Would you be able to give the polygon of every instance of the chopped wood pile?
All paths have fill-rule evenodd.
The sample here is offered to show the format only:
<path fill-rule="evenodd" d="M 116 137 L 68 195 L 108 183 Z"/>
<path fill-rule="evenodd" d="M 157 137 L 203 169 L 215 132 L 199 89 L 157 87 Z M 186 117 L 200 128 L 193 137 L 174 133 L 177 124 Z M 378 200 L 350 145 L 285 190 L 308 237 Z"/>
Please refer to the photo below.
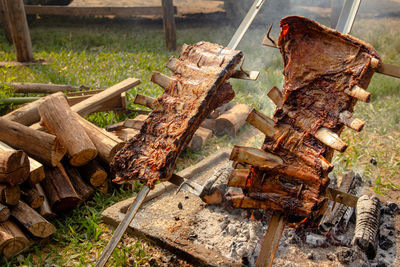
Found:
<path fill-rule="evenodd" d="M 132 180 L 139 180 L 146 181 L 148 187 L 153 189 L 155 182 L 162 180 L 169 180 L 175 168 L 175 161 L 178 156 L 188 145 L 196 131 L 213 110 L 232 100 L 235 94 L 230 84 L 225 81 L 233 75 L 235 66 L 241 61 L 242 52 L 226 49 L 219 45 L 205 42 L 200 42 L 193 45 L 184 45 L 179 58 L 171 58 L 166 66 L 174 72 L 172 78 L 155 72 L 151 78 L 164 88 L 164 92 L 156 101 L 148 100 L 147 104 L 152 106 L 153 110 L 145 121 L 139 133 L 129 140 L 126 144 L 117 154 L 111 164 L 112 169 L 116 172 L 116 182 L 122 182 Z"/>
<path fill-rule="evenodd" d="M 382 62 L 373 47 L 351 36 L 342 34 L 303 17 L 291 16 L 281 20 L 281 32 L 278 45 L 283 56 L 284 64 L 284 84 L 282 93 L 276 86 L 267 94 L 277 106 L 272 119 L 253 109 L 246 120 L 266 135 L 264 143 L 260 149 L 236 146 L 232 151 L 231 159 L 237 163 L 227 185 L 244 189 L 243 194 L 233 194 L 227 198 L 235 208 L 266 209 L 282 212 L 289 216 L 289 221 L 303 221 L 304 217 L 312 220 L 318 218 L 327 208 L 326 190 L 329 183 L 328 174 L 334 166 L 330 163 L 334 150 L 344 152 L 348 145 L 338 138 L 345 126 L 357 131 L 361 130 L 364 122 L 351 116 L 357 100 L 368 101 L 370 94 L 365 90 L 375 70 Z"/>
<path fill-rule="evenodd" d="M 13 256 L 28 246 L 37 238 L 46 238 L 55 232 L 56 228 L 48 220 L 64 212 L 71 210 L 92 196 L 96 190 L 106 193 L 112 175 L 109 170 L 109 164 L 116 153 L 123 145 L 124 141 L 84 119 L 82 116 L 95 112 L 122 107 L 121 100 L 125 100 L 125 92 L 140 83 L 138 79 L 130 78 L 105 90 L 98 91 L 94 94 L 86 94 L 84 98 L 76 102 L 70 102 L 64 93 L 60 92 L 54 93 L 27 104 L 0 118 L 0 253 L 6 257 Z"/>

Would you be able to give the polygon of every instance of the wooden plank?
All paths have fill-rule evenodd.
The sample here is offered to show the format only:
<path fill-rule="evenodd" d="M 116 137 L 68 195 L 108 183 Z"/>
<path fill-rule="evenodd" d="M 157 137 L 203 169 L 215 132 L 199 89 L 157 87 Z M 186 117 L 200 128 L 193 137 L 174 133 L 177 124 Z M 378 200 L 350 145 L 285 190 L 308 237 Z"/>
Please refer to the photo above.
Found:
<path fill-rule="evenodd" d="M 72 110 L 76 112 L 82 116 L 95 112 L 100 107 L 111 98 L 118 96 L 122 93 L 140 84 L 140 80 L 133 78 L 129 78 L 95 95 L 73 106 Z"/>
<path fill-rule="evenodd" d="M 25 10 L 26 14 L 50 15 L 71 16 L 107 16 L 128 17 L 146 15 L 159 16 L 163 14 L 163 8 L 155 6 L 139 7 L 85 7 L 63 6 L 51 6 L 29 5 L 25 5 Z M 173 14 L 177 14 L 177 9 L 175 5 L 174 7 L 171 7 Z"/>
<path fill-rule="evenodd" d="M 174 15 L 173 0 L 162 0 L 163 16 L 163 20 L 165 37 L 167 49 L 171 51 L 175 51 L 177 49 L 176 38 L 176 28 Z"/>
<path fill-rule="evenodd" d="M 268 267 L 272 266 L 273 262 L 281 237 L 286 221 L 286 219 L 284 215 L 280 213 L 275 213 L 271 218 L 268 227 L 267 232 L 265 235 L 261 248 L 261 250 L 256 262 L 256 267 Z"/>
<path fill-rule="evenodd" d="M 10 28 L 9 24 L 8 19 L 5 15 L 5 8 L 3 7 L 4 3 L 4 1 L 2 0 L 0 0 L 0 22 L 3 27 L 4 33 L 8 42 L 11 44 L 12 44 L 12 40 L 11 35 Z"/>
<path fill-rule="evenodd" d="M 25 12 L 24 7 L 23 0 L 1 0 L 4 11 L 5 18 L 8 22 L 9 28 L 13 42 L 17 59 L 17 61 L 22 62 L 28 62 L 33 61 L 33 56 L 31 40 Z"/>

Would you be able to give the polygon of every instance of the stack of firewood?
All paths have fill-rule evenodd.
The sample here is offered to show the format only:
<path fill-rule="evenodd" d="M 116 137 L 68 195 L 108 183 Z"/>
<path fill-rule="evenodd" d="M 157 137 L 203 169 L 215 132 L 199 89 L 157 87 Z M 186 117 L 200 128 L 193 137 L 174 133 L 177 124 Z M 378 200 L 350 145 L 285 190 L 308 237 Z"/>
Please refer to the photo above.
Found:
<path fill-rule="evenodd" d="M 130 78 L 122 82 L 98 93 L 83 98 L 78 101 L 72 102 L 61 92 L 54 93 L 27 104 L 0 118 L 0 253 L 8 258 L 13 256 L 31 244 L 31 240 L 48 237 L 56 231 L 56 227 L 47 220 L 76 207 L 92 196 L 96 189 L 107 193 L 110 175 L 108 168 L 109 163 L 123 144 L 123 140 L 86 120 L 82 116 L 95 112 L 103 111 L 121 105 L 121 101 L 124 97 L 124 92 L 139 84 L 139 80 Z"/>

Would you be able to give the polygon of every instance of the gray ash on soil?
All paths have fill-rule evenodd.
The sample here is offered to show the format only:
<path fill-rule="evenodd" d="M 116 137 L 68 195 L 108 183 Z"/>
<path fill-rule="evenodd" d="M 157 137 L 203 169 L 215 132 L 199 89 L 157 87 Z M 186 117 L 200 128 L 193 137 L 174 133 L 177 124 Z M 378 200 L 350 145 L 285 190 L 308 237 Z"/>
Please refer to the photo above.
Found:
<path fill-rule="evenodd" d="M 345 231 L 336 233 L 334 237 L 322 235 L 316 228 L 304 229 L 297 229 L 285 227 L 274 262 L 274 266 L 314 266 L 318 267 L 327 266 L 394 266 L 396 250 L 396 241 L 394 225 L 394 214 L 399 211 L 390 204 L 382 204 L 382 214 L 377 257 L 369 262 L 364 253 L 357 248 L 350 245 L 354 234 L 355 220 L 350 220 Z M 224 206 L 205 205 L 204 209 L 197 213 L 191 229 L 192 242 L 218 252 L 222 255 L 246 266 L 254 266 L 261 248 L 261 244 L 268 227 L 268 223 L 271 213 L 266 211 L 255 211 L 252 216 L 250 210 L 236 209 Z"/>

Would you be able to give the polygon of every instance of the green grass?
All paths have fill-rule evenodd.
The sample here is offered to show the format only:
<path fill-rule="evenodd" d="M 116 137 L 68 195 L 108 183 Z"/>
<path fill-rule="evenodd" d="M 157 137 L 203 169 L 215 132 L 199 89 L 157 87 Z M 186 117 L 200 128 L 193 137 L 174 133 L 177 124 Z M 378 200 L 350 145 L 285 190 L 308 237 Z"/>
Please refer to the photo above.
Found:
<path fill-rule="evenodd" d="M 16 95 L 3 83 L 12 81 L 21 82 L 37 82 L 108 87 L 130 77 L 136 77 L 143 81 L 141 85 L 131 90 L 127 96 L 132 97 L 138 92 L 155 97 L 161 94 L 161 89 L 149 81 L 153 70 L 168 74 L 165 64 L 171 56 L 176 56 L 178 52 L 169 52 L 165 50 L 161 23 L 133 21 L 112 21 L 105 19 L 88 20 L 56 19 L 49 18 L 34 22 L 31 28 L 34 58 L 46 60 L 47 65 L 35 65 L 28 67 L 12 67 L 0 69 L 0 83 L 4 84 L 0 92 L 0 98 Z M 369 88 L 372 93 L 372 102 L 368 104 L 358 103 L 355 112 L 356 116 L 367 121 L 365 129 L 359 134 L 346 129 L 341 137 L 350 145 L 345 154 L 336 154 L 334 160 L 335 168 L 334 173 L 339 176 L 347 169 L 353 169 L 362 174 L 364 179 L 370 181 L 375 191 L 379 193 L 389 195 L 400 187 L 399 167 L 400 131 L 400 80 L 376 74 L 373 79 Z M 0 266 L 33 265 L 85 266 L 92 264 L 106 244 L 111 232 L 101 223 L 100 214 L 107 207 L 134 194 L 132 190 L 114 187 L 111 195 L 96 194 L 93 200 L 62 216 L 53 221 L 58 230 L 51 238 L 49 242 L 32 247 L 25 253 L 10 260 L 0 259 Z M 282 61 L 279 50 L 261 46 L 261 42 L 266 31 L 265 27 L 253 27 L 239 47 L 245 54 L 244 68 L 248 70 L 257 70 L 261 72 L 259 80 L 254 82 L 234 80 L 231 81 L 236 93 L 235 101 L 247 103 L 271 116 L 274 106 L 265 94 L 273 86 L 282 87 Z M 354 35 L 374 45 L 382 56 L 385 62 L 400 64 L 400 38 L 395 30 L 400 23 L 400 19 L 359 20 L 354 27 Z M 202 40 L 226 44 L 233 34 L 235 28 L 222 22 L 194 23 L 178 23 L 178 45 L 189 44 Z M 121 244 L 114 253 L 110 261 L 110 266 L 126 266 L 129 257 L 133 257 L 137 265 L 148 263 L 154 265 L 145 243 L 133 241 Z M 218 149 L 245 141 L 226 137 L 220 138 L 214 137 L 201 152 L 184 152 L 177 162 L 180 169 L 196 162 Z M 125 116 L 112 113 L 91 114 L 88 119 L 102 127 L 120 120 Z M 16 60 L 12 48 L 6 41 L 4 36 L 0 35 L 0 61 Z M 259 146 L 263 139 L 259 135 L 251 138 L 248 145 Z M 0 104 L 0 113 L 3 114 L 16 107 Z M 370 163 L 371 157 L 377 160 L 377 166 Z"/>

